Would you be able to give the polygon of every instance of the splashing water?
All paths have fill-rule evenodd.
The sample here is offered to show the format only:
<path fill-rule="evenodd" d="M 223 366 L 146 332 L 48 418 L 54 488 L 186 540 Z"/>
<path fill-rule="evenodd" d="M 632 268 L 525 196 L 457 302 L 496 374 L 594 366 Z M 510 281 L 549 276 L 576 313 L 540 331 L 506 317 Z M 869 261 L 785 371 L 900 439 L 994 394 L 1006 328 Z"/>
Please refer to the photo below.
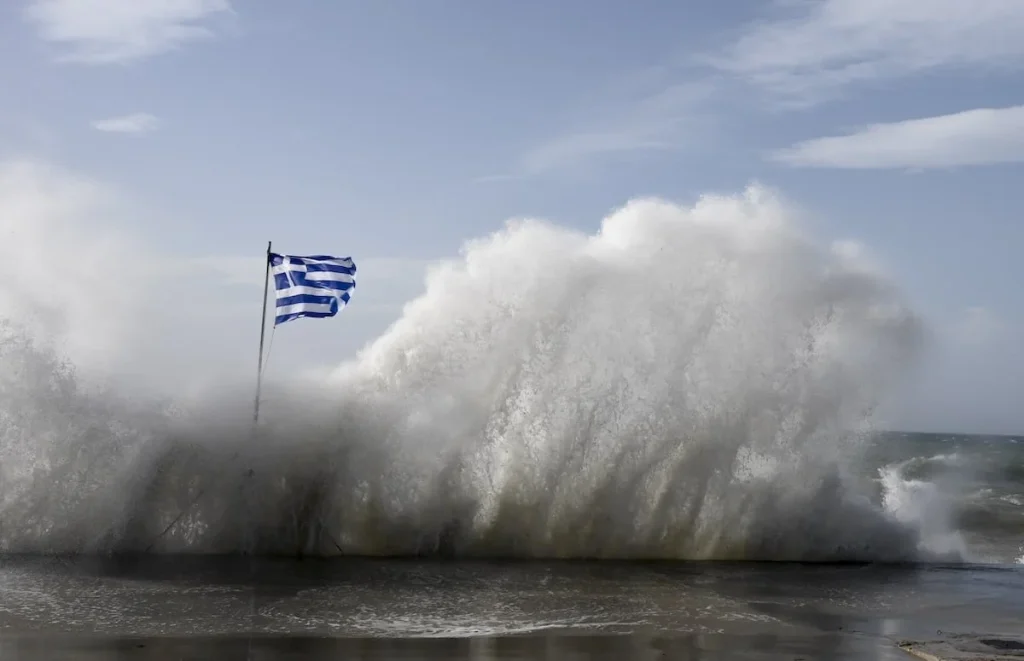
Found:
<path fill-rule="evenodd" d="M 220 552 L 399 554 L 432 553 L 526 557 L 706 558 L 828 560 L 905 560 L 929 557 L 936 518 L 916 519 L 906 510 L 874 503 L 845 469 L 860 451 L 864 426 L 879 398 L 911 365 L 921 341 L 920 325 L 890 284 L 846 250 L 821 250 L 799 233 L 786 206 L 756 187 L 740 197 L 706 197 L 690 209 L 655 200 L 635 201 L 608 217 L 593 237 L 536 221 L 517 221 L 493 236 L 468 244 L 462 259 L 441 263 L 430 273 L 425 294 L 407 305 L 401 320 L 327 381 L 282 385 L 268 394 L 264 422 L 254 438 L 243 413 L 249 394 L 218 395 L 175 414 L 87 386 L 71 365 L 25 333 L 9 327 L 0 341 L 0 550 L 22 552 L 138 550 Z"/>

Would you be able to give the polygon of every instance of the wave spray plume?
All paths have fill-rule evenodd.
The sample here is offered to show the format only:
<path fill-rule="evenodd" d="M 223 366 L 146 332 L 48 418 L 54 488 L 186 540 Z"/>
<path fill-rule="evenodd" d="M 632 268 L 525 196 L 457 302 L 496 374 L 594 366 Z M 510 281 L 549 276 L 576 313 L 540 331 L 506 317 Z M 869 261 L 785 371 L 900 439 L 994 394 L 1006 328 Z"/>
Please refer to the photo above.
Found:
<path fill-rule="evenodd" d="M 822 250 L 798 231 L 786 206 L 763 189 L 751 188 L 742 196 L 706 196 L 690 209 L 657 200 L 634 201 L 605 219 L 599 233 L 589 236 L 538 221 L 513 221 L 501 233 L 467 244 L 462 257 L 433 267 L 424 294 L 408 304 L 398 322 L 327 381 L 289 383 L 268 394 L 259 435 L 251 438 L 244 406 L 249 393 L 216 397 L 177 416 L 125 408 L 107 395 L 91 395 L 47 353 L 13 334 L 4 339 L 3 367 L 37 374 L 33 379 L 4 377 L 6 415 L 2 432 L 3 483 L 0 494 L 0 548 L 5 551 L 140 551 L 186 507 L 187 515 L 155 544 L 161 552 L 343 553 L 381 555 L 446 553 L 460 556 L 824 560 L 914 560 L 936 551 L 904 511 L 893 517 L 847 469 L 859 456 L 864 427 L 881 395 L 912 366 L 922 338 L 920 324 L 893 287 L 848 249 Z"/>

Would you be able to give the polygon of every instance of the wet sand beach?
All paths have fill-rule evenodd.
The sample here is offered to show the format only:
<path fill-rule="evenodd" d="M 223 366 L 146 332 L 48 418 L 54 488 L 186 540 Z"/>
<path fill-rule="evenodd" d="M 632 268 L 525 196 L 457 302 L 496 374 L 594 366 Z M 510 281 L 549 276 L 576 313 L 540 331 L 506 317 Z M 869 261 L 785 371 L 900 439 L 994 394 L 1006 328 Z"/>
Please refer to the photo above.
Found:
<path fill-rule="evenodd" d="M 0 658 L 25 660 L 172 659 L 476 659 L 489 661 L 523 659 L 908 659 L 907 649 L 941 658 L 984 659 L 1013 658 L 1021 653 L 1009 644 L 1000 649 L 979 641 L 1007 640 L 1021 633 L 1024 620 L 1024 571 L 1018 566 L 922 565 L 814 565 L 762 563 L 448 562 L 410 560 L 284 560 L 224 558 L 48 559 L 6 558 L 0 566 Z"/>

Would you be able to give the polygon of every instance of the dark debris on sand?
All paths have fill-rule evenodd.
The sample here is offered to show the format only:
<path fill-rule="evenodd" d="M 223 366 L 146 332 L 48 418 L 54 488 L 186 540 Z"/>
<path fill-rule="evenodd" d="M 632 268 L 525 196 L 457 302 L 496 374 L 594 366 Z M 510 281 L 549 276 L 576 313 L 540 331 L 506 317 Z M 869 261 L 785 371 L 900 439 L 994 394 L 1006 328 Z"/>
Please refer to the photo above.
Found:
<path fill-rule="evenodd" d="M 911 655 L 927 661 L 1019 661 L 1024 660 L 1024 636 L 1005 636 L 949 634 L 944 639 L 929 641 L 904 641 L 899 643 L 900 648 Z"/>

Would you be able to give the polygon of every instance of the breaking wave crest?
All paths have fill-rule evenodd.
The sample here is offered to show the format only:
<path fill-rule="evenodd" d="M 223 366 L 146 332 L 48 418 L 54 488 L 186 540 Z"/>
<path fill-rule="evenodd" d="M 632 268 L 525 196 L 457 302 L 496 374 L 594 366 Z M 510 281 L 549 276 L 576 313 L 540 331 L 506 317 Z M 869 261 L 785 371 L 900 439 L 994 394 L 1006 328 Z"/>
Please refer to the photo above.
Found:
<path fill-rule="evenodd" d="M 756 187 L 737 197 L 705 197 L 690 209 L 655 200 L 634 201 L 605 219 L 593 237 L 538 221 L 517 221 L 495 235 L 467 244 L 462 258 L 434 266 L 423 295 L 409 303 L 398 323 L 325 381 L 301 380 L 269 388 L 260 427 L 254 433 L 247 415 L 249 390 L 213 391 L 205 401 L 157 406 L 87 382 L 45 342 L 8 325 L 0 341 L 0 545 L 4 552 L 94 552 L 111 551 L 402 554 L 442 553 L 462 556 L 824 560 L 914 560 L 957 549 L 931 546 L 935 516 L 918 520 L 903 502 L 878 501 L 848 469 L 861 450 L 865 426 L 880 397 L 911 365 L 921 341 L 920 326 L 895 289 L 847 247 L 821 249 L 799 232 L 787 207 Z"/>

